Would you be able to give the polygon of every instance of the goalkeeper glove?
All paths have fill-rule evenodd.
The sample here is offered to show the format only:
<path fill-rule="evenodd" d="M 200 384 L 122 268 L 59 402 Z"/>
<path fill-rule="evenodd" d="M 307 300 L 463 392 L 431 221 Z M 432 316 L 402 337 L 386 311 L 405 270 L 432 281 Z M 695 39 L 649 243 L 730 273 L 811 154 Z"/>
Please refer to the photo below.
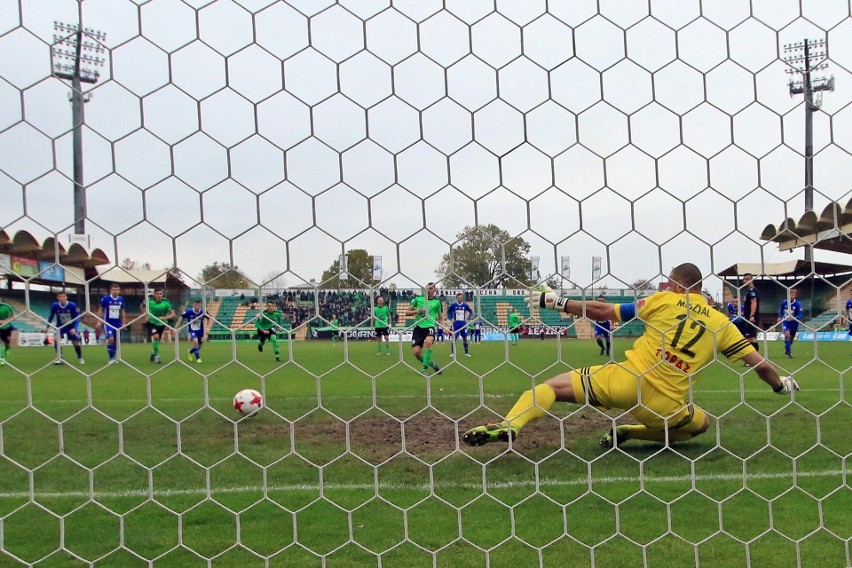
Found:
<path fill-rule="evenodd" d="M 773 388 L 773 391 L 778 394 L 785 394 L 800 390 L 799 389 L 799 386 L 793 377 L 789 376 L 779 378 L 781 379 L 781 384 L 778 388 Z"/>
<path fill-rule="evenodd" d="M 568 298 L 561 297 L 550 289 L 530 290 L 528 297 L 528 304 L 530 308 L 538 307 L 541 309 L 547 309 L 551 310 L 564 311 L 567 304 Z"/>

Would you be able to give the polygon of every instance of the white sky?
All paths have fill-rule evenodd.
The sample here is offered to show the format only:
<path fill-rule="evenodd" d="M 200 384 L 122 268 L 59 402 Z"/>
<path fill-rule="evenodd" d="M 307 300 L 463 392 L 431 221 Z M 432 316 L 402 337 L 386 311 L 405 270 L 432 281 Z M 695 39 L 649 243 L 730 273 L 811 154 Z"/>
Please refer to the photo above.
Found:
<path fill-rule="evenodd" d="M 804 205 L 804 112 L 801 96 L 789 97 L 782 45 L 807 38 L 829 40 L 828 71 L 837 81 L 814 117 L 815 210 L 849 199 L 852 159 L 852 21 L 847 0 L 804 0 L 800 0 L 629 1 L 585 1 L 545 1 L 435 0 L 380 1 L 264 0 L 0 0 L 0 115 L 0 225 L 10 232 L 26 228 L 38 237 L 67 234 L 72 223 L 71 114 L 68 83 L 51 76 L 50 47 L 55 19 L 106 31 L 107 63 L 85 109 L 85 174 L 91 242 L 115 259 L 130 257 L 158 268 L 175 264 L 192 277 L 212 261 L 232 261 L 258 283 L 272 272 L 285 272 L 288 285 L 318 277 L 344 249 L 363 248 L 382 257 L 386 276 L 402 286 L 434 279 L 434 270 L 463 226 L 493 223 L 530 242 L 543 275 L 558 272 L 560 256 L 571 256 L 573 283 L 589 286 L 592 256 L 604 256 L 603 283 L 614 288 L 661 274 L 680 262 L 693 261 L 707 274 L 737 262 L 784 261 L 792 257 L 757 239 L 767 224 L 802 216 Z M 816 260 L 848 263 L 847 257 L 815 251 Z"/>

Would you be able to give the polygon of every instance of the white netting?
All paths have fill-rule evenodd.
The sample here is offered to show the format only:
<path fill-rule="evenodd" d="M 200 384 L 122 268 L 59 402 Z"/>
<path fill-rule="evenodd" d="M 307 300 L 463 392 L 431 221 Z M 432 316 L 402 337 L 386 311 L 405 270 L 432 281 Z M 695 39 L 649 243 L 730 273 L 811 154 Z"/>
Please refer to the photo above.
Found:
<path fill-rule="evenodd" d="M 852 416 L 844 389 L 849 356 L 843 319 L 851 283 L 843 256 L 817 249 L 848 250 L 852 114 L 852 16 L 844 0 L 610 1 L 6 0 L 0 4 L 0 272 L 7 285 L 0 298 L 14 309 L 15 341 L 40 344 L 57 288 L 65 288 L 81 308 L 85 366 L 65 344 L 60 365 L 53 347 L 13 347 L 0 371 L 0 565 L 425 566 L 837 566 L 850 564 L 850 494 L 846 474 Z M 772 395 L 754 374 L 719 357 L 690 394 L 714 418 L 710 432 L 683 446 L 640 444 L 604 452 L 598 434 L 626 416 L 560 404 L 509 447 L 469 449 L 459 443 L 460 432 L 505 413 L 521 391 L 561 371 L 602 362 L 589 322 L 529 311 L 523 301 L 527 287 L 548 280 L 569 295 L 627 302 L 648 293 L 682 261 L 700 265 L 710 294 L 723 306 L 740 291 L 742 271 L 757 274 L 763 301 L 761 346 L 804 386 L 794 399 Z M 404 312 L 413 292 L 435 279 L 449 300 L 462 289 L 484 329 L 468 360 L 440 342 L 434 351 L 445 372 L 423 379 L 408 346 Z M 187 351 L 186 322 L 160 346 L 161 366 L 154 361 L 139 305 L 151 289 L 162 287 L 180 315 L 198 297 L 215 321 L 201 364 Z M 128 315 L 113 366 L 97 329 L 99 305 L 111 282 L 121 282 Z M 794 359 L 785 360 L 775 325 L 778 304 L 793 288 L 805 306 Z M 376 293 L 388 299 L 400 322 L 387 353 L 370 340 Z M 260 351 L 251 337 L 267 298 L 283 311 L 286 330 Z M 230 398 L 244 387 L 262 392 L 267 406 L 256 418 L 237 420 Z M 776 239 L 801 238 L 819 262 L 793 262 L 778 250 L 773 224 L 792 218 Z M 616 359 L 644 327 L 632 321 L 614 337 Z M 506 332 L 512 308 L 522 313 L 525 337 L 517 346 Z M 806 124 L 803 95 L 813 88 L 813 115 Z M 85 210 L 74 197 L 74 181 L 85 189 Z M 332 341 L 336 315 L 348 336 Z M 817 213 L 801 218 L 807 198 Z M 811 151 L 813 179 L 804 173 Z"/>

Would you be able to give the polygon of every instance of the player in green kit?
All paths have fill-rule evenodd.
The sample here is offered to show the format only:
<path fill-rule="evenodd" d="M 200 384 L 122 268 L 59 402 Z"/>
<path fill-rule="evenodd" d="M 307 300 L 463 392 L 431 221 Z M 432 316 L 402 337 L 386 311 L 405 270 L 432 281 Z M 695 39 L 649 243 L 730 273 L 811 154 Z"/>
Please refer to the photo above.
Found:
<path fill-rule="evenodd" d="M 142 304 L 141 308 L 143 312 L 148 314 L 148 329 L 152 342 L 152 353 L 149 360 L 158 364 L 161 362 L 159 354 L 160 342 L 168 321 L 176 317 L 175 312 L 170 302 L 164 298 L 164 294 L 163 290 L 158 288 L 154 290 L 153 298 L 150 298 Z"/>
<path fill-rule="evenodd" d="M 390 356 L 389 332 L 389 328 L 391 321 L 391 315 L 390 308 L 386 305 L 383 297 L 379 295 L 376 299 L 376 304 L 373 310 L 374 324 L 377 342 L 378 342 L 376 355 L 381 355 L 382 351 L 382 343 L 384 343 L 386 350 L 386 355 Z"/>
<path fill-rule="evenodd" d="M 257 331 L 258 346 L 257 347 L 259 352 L 263 352 L 263 345 L 267 339 L 272 343 L 276 361 L 280 361 L 280 350 L 277 337 L 277 328 L 283 328 L 282 317 L 281 312 L 276 309 L 276 304 L 272 301 L 267 301 L 265 310 L 260 314 L 255 322 Z"/>
<path fill-rule="evenodd" d="M 512 345 L 516 345 L 519 340 L 519 330 L 521 323 L 521 318 L 519 313 L 513 308 L 509 308 L 508 321 L 509 333 L 509 337 Z"/>
<path fill-rule="evenodd" d="M 336 345 L 339 341 L 340 337 L 340 322 L 338 316 L 335 314 L 333 314 L 329 324 L 329 326 L 331 329 L 331 338 L 332 344 Z"/>
<path fill-rule="evenodd" d="M 444 311 L 441 301 L 435 298 L 436 290 L 434 283 L 429 282 L 426 289 L 426 296 L 418 296 L 413 299 L 405 316 L 415 316 L 415 321 L 412 338 L 412 347 L 415 357 L 422 362 L 421 374 L 427 375 L 430 367 L 438 374 L 442 374 L 440 368 L 432 359 L 432 346 L 435 339 L 437 325 L 444 327 Z"/>
<path fill-rule="evenodd" d="M 15 327 L 11 324 L 14 314 L 12 307 L 8 304 L 0 302 L 0 366 L 6 365 L 6 356 L 11 344 L 11 337 Z"/>

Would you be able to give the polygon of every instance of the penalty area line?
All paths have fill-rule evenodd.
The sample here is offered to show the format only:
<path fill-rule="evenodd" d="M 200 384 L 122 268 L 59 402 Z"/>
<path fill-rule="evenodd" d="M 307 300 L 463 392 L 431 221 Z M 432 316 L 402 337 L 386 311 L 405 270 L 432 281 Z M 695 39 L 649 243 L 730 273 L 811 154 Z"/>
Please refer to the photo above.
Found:
<path fill-rule="evenodd" d="M 825 470 L 819 471 L 792 473 L 715 474 L 691 476 L 647 476 L 643 478 L 635 476 L 612 476 L 590 479 L 586 478 L 570 480 L 548 479 L 539 482 L 538 487 L 565 487 L 601 484 L 632 483 L 641 481 L 645 483 L 667 483 L 727 481 L 753 481 L 831 477 L 844 475 L 844 470 Z M 440 482 L 432 485 L 421 483 L 380 483 L 376 484 L 360 483 L 327 483 L 323 485 L 323 490 L 373 491 L 377 488 L 381 490 L 410 490 L 428 491 L 435 489 L 479 490 L 483 488 L 481 483 L 449 482 Z M 89 498 L 91 493 L 80 491 L 46 492 L 33 491 L 32 496 L 30 492 L 19 491 L 17 492 L 0 492 L 0 499 L 28 499 L 32 497 L 36 499 Z M 205 488 L 198 487 L 178 489 L 154 489 L 153 494 L 154 499 L 185 496 L 207 495 L 209 491 Z M 149 497 L 147 488 L 121 491 L 95 491 L 92 496 L 99 500 L 103 499 Z M 262 485 L 211 488 L 209 492 L 211 496 L 232 494 L 261 493 L 265 490 Z M 267 493 L 320 491 L 319 484 L 287 484 L 283 485 L 270 485 L 265 488 Z M 535 487 L 537 483 L 530 479 L 487 483 L 487 490 L 506 489 L 517 489 Z"/>

